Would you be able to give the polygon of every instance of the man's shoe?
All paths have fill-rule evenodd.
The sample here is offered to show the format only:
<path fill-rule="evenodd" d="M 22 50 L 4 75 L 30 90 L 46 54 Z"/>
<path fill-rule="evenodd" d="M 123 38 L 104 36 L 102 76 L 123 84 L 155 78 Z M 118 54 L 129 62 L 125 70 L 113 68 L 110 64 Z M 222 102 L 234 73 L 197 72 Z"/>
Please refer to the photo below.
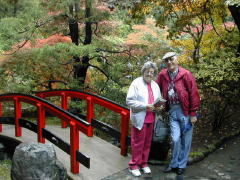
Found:
<path fill-rule="evenodd" d="M 184 173 L 185 169 L 183 168 L 178 168 L 177 171 L 177 175 L 182 175 Z"/>
<path fill-rule="evenodd" d="M 143 168 L 142 169 L 145 174 L 150 174 L 151 172 L 150 168 L 148 166 Z"/>
<path fill-rule="evenodd" d="M 133 176 L 137 177 L 141 176 L 141 174 L 139 170 L 140 169 L 132 169 L 134 170 L 129 169 L 129 170 Z"/>
<path fill-rule="evenodd" d="M 169 166 L 168 166 L 162 171 L 165 173 L 175 172 L 176 170 L 176 168 L 173 168 Z"/>

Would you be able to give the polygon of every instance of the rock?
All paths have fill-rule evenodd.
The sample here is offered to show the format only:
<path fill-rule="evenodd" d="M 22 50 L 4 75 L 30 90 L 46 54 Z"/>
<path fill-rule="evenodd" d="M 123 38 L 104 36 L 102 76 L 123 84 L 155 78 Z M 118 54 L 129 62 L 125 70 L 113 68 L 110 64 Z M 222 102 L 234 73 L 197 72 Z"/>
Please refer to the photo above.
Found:
<path fill-rule="evenodd" d="M 11 176 L 12 180 L 27 179 L 33 179 L 44 180 L 48 179 L 55 180 L 63 180 L 67 179 L 67 173 L 66 169 L 62 164 L 61 162 L 57 160 L 55 151 L 53 145 L 49 144 L 27 143 L 21 143 L 21 144 L 17 146 L 13 156 L 12 161 Z"/>
<path fill-rule="evenodd" d="M 4 144 L 0 143 L 0 152 L 4 152 L 5 151 L 5 147 Z"/>
<path fill-rule="evenodd" d="M 177 176 L 175 174 L 171 173 L 169 174 L 167 174 L 164 178 L 164 180 L 176 180 Z"/>
<path fill-rule="evenodd" d="M 0 143 L 0 160 L 4 160 L 8 158 L 7 157 L 6 148 L 4 144 Z"/>
<path fill-rule="evenodd" d="M 176 180 L 183 180 L 183 178 L 184 180 L 183 175 L 177 175 L 176 178 Z"/>
<path fill-rule="evenodd" d="M 219 172 L 218 175 L 220 176 L 224 176 L 226 174 Z"/>
<path fill-rule="evenodd" d="M 229 180 L 231 180 L 231 176 L 230 175 L 226 175 L 222 178 Z"/>

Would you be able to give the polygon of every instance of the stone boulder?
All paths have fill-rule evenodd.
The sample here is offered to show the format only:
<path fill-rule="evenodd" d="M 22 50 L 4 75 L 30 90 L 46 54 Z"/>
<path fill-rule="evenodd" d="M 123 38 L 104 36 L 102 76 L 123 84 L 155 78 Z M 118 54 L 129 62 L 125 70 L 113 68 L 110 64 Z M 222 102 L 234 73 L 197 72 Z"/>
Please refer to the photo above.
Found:
<path fill-rule="evenodd" d="M 6 148 L 4 144 L 0 143 L 0 161 L 7 159 L 7 157 Z"/>
<path fill-rule="evenodd" d="M 57 160 L 55 150 L 52 144 L 24 143 L 22 143 L 16 147 L 12 160 L 11 176 L 12 180 L 28 179 L 49 180 L 63 180 L 67 179 L 67 173 L 66 169 L 61 162 Z"/>

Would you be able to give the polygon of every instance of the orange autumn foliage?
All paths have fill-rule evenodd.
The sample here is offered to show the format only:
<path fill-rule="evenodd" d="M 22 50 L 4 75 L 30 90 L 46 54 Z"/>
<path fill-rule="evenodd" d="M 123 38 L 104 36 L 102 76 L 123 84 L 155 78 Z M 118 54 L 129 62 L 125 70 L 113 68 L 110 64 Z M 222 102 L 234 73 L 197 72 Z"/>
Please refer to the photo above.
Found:
<path fill-rule="evenodd" d="M 54 34 L 56 35 L 49 36 L 48 38 L 42 39 L 37 39 L 35 43 L 32 43 L 28 41 L 23 47 L 23 49 L 28 48 L 40 48 L 44 46 L 45 45 L 53 45 L 57 43 L 71 43 L 71 38 L 67 36 L 65 36 L 58 34 Z"/>

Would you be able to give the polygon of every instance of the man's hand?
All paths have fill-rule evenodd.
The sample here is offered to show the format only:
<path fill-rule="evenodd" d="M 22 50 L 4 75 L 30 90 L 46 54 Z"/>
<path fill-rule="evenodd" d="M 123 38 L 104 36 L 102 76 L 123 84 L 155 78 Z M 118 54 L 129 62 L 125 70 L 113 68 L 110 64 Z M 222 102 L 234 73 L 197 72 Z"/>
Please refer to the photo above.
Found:
<path fill-rule="evenodd" d="M 154 111 L 156 112 L 160 112 L 164 110 L 165 107 L 162 105 L 160 106 L 155 107 Z"/>
<path fill-rule="evenodd" d="M 148 111 L 152 111 L 156 108 L 152 105 L 154 104 L 149 104 L 146 106 L 147 110 Z"/>
<path fill-rule="evenodd" d="M 197 119 L 197 117 L 195 116 L 190 116 L 190 121 L 192 124 L 196 123 Z"/>

